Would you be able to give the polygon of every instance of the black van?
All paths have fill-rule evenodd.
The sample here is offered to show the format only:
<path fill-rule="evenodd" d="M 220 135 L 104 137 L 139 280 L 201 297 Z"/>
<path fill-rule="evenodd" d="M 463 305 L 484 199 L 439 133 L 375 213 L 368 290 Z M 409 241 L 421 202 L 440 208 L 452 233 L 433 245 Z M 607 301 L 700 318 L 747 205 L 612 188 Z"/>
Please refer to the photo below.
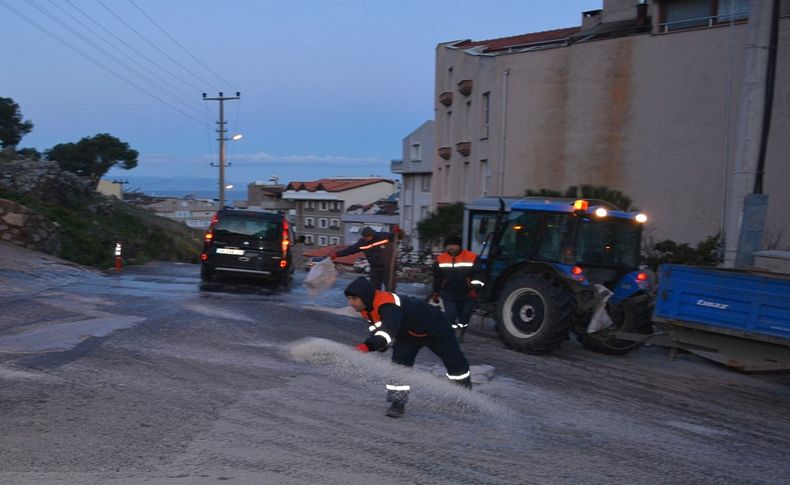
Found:
<path fill-rule="evenodd" d="M 228 275 L 258 277 L 272 282 L 289 283 L 293 272 L 292 244 L 294 243 L 294 233 L 284 215 L 254 210 L 224 209 L 217 212 L 210 226 L 204 236 L 204 247 L 200 257 L 202 263 L 201 278 L 205 281 L 211 281 L 218 275 Z"/>

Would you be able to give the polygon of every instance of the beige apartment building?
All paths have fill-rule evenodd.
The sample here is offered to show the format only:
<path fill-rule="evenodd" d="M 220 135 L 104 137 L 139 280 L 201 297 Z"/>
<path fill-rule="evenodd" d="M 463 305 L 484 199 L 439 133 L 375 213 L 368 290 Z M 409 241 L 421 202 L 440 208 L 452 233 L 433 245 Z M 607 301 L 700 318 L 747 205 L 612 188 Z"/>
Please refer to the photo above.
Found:
<path fill-rule="evenodd" d="M 432 187 L 433 205 L 472 200 L 481 196 L 523 196 L 528 188 L 562 190 L 573 185 L 605 186 L 625 192 L 650 217 L 648 237 L 695 243 L 722 230 L 729 183 L 745 115 L 743 92 L 753 3 L 746 0 L 603 0 L 601 10 L 582 12 L 580 26 L 483 41 L 461 40 L 437 45 L 435 115 L 437 152 L 434 158 Z M 778 22 L 778 45 L 773 107 L 765 163 L 764 193 L 769 195 L 766 242 L 784 249 L 790 246 L 790 218 L 785 211 L 790 204 L 790 27 L 790 0 L 782 0 Z"/>
<path fill-rule="evenodd" d="M 355 204 L 367 204 L 390 196 L 396 187 L 392 180 L 380 178 L 349 178 L 328 178 L 307 182 L 291 182 L 287 185 L 282 199 L 295 202 L 295 231 L 297 235 L 305 235 L 305 245 L 324 246 L 342 244 L 344 237 L 344 226 L 342 217 L 345 210 Z"/>

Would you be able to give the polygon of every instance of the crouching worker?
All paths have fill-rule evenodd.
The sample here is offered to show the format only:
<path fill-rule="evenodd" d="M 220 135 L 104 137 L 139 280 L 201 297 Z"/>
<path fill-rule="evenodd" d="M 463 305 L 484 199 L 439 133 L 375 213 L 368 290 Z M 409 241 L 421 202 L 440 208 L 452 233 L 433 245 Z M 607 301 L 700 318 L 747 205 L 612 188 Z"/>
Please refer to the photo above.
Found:
<path fill-rule="evenodd" d="M 374 351 L 384 351 L 392 347 L 392 363 L 408 367 L 412 367 L 420 348 L 427 347 L 443 361 L 447 371 L 447 377 L 452 381 L 467 388 L 471 388 L 469 364 L 461 349 L 448 319 L 438 308 L 416 298 L 408 296 L 399 296 L 393 293 L 376 290 L 366 278 L 360 277 L 351 282 L 345 290 L 349 305 L 361 313 L 362 317 L 369 322 L 370 336 L 356 347 L 363 352 Z M 404 413 L 410 389 L 409 384 L 394 382 L 387 385 L 387 401 L 392 403 L 386 413 L 388 417 L 398 418 Z"/>

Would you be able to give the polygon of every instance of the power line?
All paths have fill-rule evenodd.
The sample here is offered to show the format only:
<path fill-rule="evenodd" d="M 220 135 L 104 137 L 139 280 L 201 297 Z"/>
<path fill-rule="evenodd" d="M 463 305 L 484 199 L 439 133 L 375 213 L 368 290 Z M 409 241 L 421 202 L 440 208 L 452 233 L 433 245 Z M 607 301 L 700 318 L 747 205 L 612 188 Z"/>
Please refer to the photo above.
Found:
<path fill-rule="evenodd" d="M 202 91 L 202 88 L 190 83 L 190 82 L 174 73 L 153 60 L 122 39 L 113 32 L 94 19 L 89 15 L 72 3 L 71 0 L 66 0 L 71 6 L 119 42 L 145 60 L 166 73 L 175 79 L 198 91 Z M 54 3 L 55 0 L 49 0 Z"/>
<path fill-rule="evenodd" d="M 188 118 L 202 124 L 202 121 L 176 107 L 152 93 L 151 93 L 103 64 L 51 31 L 37 23 L 21 12 L 7 4 L 4 0 L 0 0 L 0 2 L 4 7 L 36 28 L 53 38 L 57 41 L 75 52 L 97 66 L 149 96 L 157 100 Z"/>
<path fill-rule="evenodd" d="M 121 17 L 103 3 L 102 0 L 97 0 L 97 2 L 111 14 L 141 38 L 148 44 L 183 70 L 199 81 L 207 85 L 211 84 L 184 66 L 171 56 L 165 52 L 147 38 L 133 27 Z M 213 87 L 216 89 L 222 89 L 215 86 Z"/>
<path fill-rule="evenodd" d="M 131 4 L 153 24 L 165 35 L 193 59 L 222 82 L 235 90 L 235 88 L 231 84 L 202 62 L 174 38 L 135 3 L 134 0 L 128 0 Z"/>
<path fill-rule="evenodd" d="M 171 86 L 175 91 L 169 92 L 144 75 L 115 56 L 109 51 L 81 33 L 77 31 L 50 12 L 48 12 L 41 7 L 30 0 L 26 0 L 32 5 L 73 34 L 120 65 L 131 71 L 153 87 L 161 90 L 166 94 L 174 98 L 180 98 L 181 103 L 187 108 L 193 110 L 193 113 L 198 115 L 202 112 L 197 108 L 197 104 L 179 92 L 177 87 Z M 63 12 L 80 25 L 98 38 L 106 42 L 108 42 L 88 26 L 58 5 L 52 0 L 49 2 Z M 144 69 L 150 74 L 165 83 L 167 83 L 156 74 L 152 72 L 144 66 L 124 52 L 117 49 L 114 49 L 132 62 Z"/>

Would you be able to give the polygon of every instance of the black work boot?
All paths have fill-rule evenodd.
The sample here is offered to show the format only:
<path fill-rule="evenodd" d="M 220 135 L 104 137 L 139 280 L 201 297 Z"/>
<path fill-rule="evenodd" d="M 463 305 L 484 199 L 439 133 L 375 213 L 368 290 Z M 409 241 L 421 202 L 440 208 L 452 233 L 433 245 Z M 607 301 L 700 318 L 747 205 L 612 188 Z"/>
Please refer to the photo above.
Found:
<path fill-rule="evenodd" d="M 471 377 L 467 377 L 464 379 L 455 381 L 457 384 L 467 389 L 472 389 L 472 386 Z"/>
<path fill-rule="evenodd" d="M 392 403 L 385 413 L 386 417 L 399 418 L 405 413 L 405 406 L 408 400 L 408 391 L 389 391 L 388 393 L 387 400 Z"/>

